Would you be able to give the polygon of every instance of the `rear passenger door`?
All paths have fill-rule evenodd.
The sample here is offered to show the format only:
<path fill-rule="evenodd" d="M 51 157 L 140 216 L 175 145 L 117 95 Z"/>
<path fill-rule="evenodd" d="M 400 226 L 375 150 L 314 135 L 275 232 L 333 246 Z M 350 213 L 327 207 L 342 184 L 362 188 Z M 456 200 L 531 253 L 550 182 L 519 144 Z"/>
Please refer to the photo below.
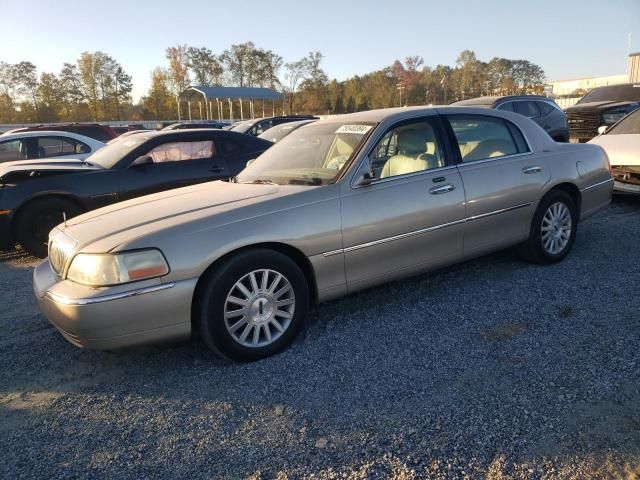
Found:
<path fill-rule="evenodd" d="M 528 235 L 531 217 L 540 191 L 550 178 L 550 173 L 543 160 L 534 154 L 520 129 L 513 123 L 498 117 L 468 114 L 445 115 L 453 135 L 459 146 L 461 160 L 458 166 L 466 194 L 464 249 L 465 256 L 474 256 L 525 239 Z"/>

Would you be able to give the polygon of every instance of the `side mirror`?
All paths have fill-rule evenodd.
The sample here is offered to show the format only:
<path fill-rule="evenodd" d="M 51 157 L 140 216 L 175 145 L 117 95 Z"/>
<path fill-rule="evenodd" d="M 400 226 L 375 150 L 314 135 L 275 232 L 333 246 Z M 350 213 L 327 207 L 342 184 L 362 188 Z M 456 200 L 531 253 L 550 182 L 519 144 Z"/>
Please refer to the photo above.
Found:
<path fill-rule="evenodd" d="M 364 166 L 359 169 L 356 176 L 354 180 L 354 186 L 367 186 L 371 184 L 375 179 L 370 169 L 370 164 L 367 160 L 364 165 Z"/>
<path fill-rule="evenodd" d="M 603 125 L 598 127 L 597 131 L 599 134 L 603 134 L 607 131 L 608 127 L 609 126 Z"/>
<path fill-rule="evenodd" d="M 152 157 L 150 156 L 145 156 L 143 155 L 134 160 L 134 162 L 130 165 L 132 166 L 136 166 L 152 164 L 154 163 Z"/>

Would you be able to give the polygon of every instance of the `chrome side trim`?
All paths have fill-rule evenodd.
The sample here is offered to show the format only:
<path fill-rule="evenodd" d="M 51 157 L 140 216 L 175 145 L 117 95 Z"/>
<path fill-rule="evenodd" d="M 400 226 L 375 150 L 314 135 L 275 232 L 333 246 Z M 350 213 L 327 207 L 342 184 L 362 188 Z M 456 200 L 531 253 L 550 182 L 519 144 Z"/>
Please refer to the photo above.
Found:
<path fill-rule="evenodd" d="M 517 205 L 494 211 L 481 214 L 466 218 L 466 221 L 472 221 L 507 212 L 527 207 L 532 205 L 532 202 Z"/>
<path fill-rule="evenodd" d="M 117 294 L 108 295 L 90 298 L 84 298 L 74 299 L 61 296 L 48 291 L 46 292 L 44 296 L 56 303 L 68 306 L 82 306 L 96 304 L 116 300 L 138 296 L 164 290 L 169 289 L 175 286 L 175 283 L 170 283 L 124 292 Z"/>
<path fill-rule="evenodd" d="M 612 178 L 605 180 L 592 185 L 584 188 L 580 190 L 580 192 L 584 192 L 602 185 L 612 182 L 614 182 L 614 179 Z"/>
<path fill-rule="evenodd" d="M 460 220 L 434 226 L 397 235 L 361 244 L 356 245 L 342 249 L 338 249 L 323 253 L 322 256 L 327 257 L 347 253 L 353 251 L 394 241 L 438 230 L 444 228 L 472 221 L 507 212 L 527 207 L 533 204 L 530 202 L 490 212 L 465 218 Z"/>
<path fill-rule="evenodd" d="M 458 163 L 457 166 L 459 168 L 464 168 L 465 166 L 485 163 L 489 162 L 502 161 L 507 159 L 525 156 L 532 155 L 535 153 L 529 150 L 529 152 L 525 152 L 514 154 L 505 155 L 501 156 L 488 158 L 465 162 Z"/>

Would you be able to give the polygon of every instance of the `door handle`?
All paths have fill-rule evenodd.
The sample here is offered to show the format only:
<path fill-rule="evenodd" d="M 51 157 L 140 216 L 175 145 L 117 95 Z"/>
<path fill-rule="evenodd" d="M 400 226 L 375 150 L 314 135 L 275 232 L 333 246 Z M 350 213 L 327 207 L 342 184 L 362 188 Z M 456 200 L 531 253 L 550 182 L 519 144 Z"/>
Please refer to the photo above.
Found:
<path fill-rule="evenodd" d="M 527 167 L 524 167 L 521 171 L 525 174 L 531 174 L 538 173 L 542 171 L 542 168 L 539 166 L 531 166 Z"/>
<path fill-rule="evenodd" d="M 214 166 L 210 168 L 210 171 L 215 173 L 219 173 L 224 171 L 224 167 L 216 166 Z"/>
<path fill-rule="evenodd" d="M 454 190 L 455 190 L 455 186 L 452 184 L 447 184 L 439 186 L 430 188 L 429 193 L 433 195 L 441 194 L 450 192 Z"/>

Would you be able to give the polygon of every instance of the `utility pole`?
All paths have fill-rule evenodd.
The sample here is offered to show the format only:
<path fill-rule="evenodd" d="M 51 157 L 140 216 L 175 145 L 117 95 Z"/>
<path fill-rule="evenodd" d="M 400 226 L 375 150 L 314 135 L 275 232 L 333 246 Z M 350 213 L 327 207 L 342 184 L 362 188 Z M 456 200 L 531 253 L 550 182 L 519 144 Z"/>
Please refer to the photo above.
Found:
<path fill-rule="evenodd" d="M 399 95 L 400 105 L 398 106 L 402 107 L 402 92 L 405 87 L 402 82 L 400 82 L 396 84 L 397 90 L 399 91 Z"/>

